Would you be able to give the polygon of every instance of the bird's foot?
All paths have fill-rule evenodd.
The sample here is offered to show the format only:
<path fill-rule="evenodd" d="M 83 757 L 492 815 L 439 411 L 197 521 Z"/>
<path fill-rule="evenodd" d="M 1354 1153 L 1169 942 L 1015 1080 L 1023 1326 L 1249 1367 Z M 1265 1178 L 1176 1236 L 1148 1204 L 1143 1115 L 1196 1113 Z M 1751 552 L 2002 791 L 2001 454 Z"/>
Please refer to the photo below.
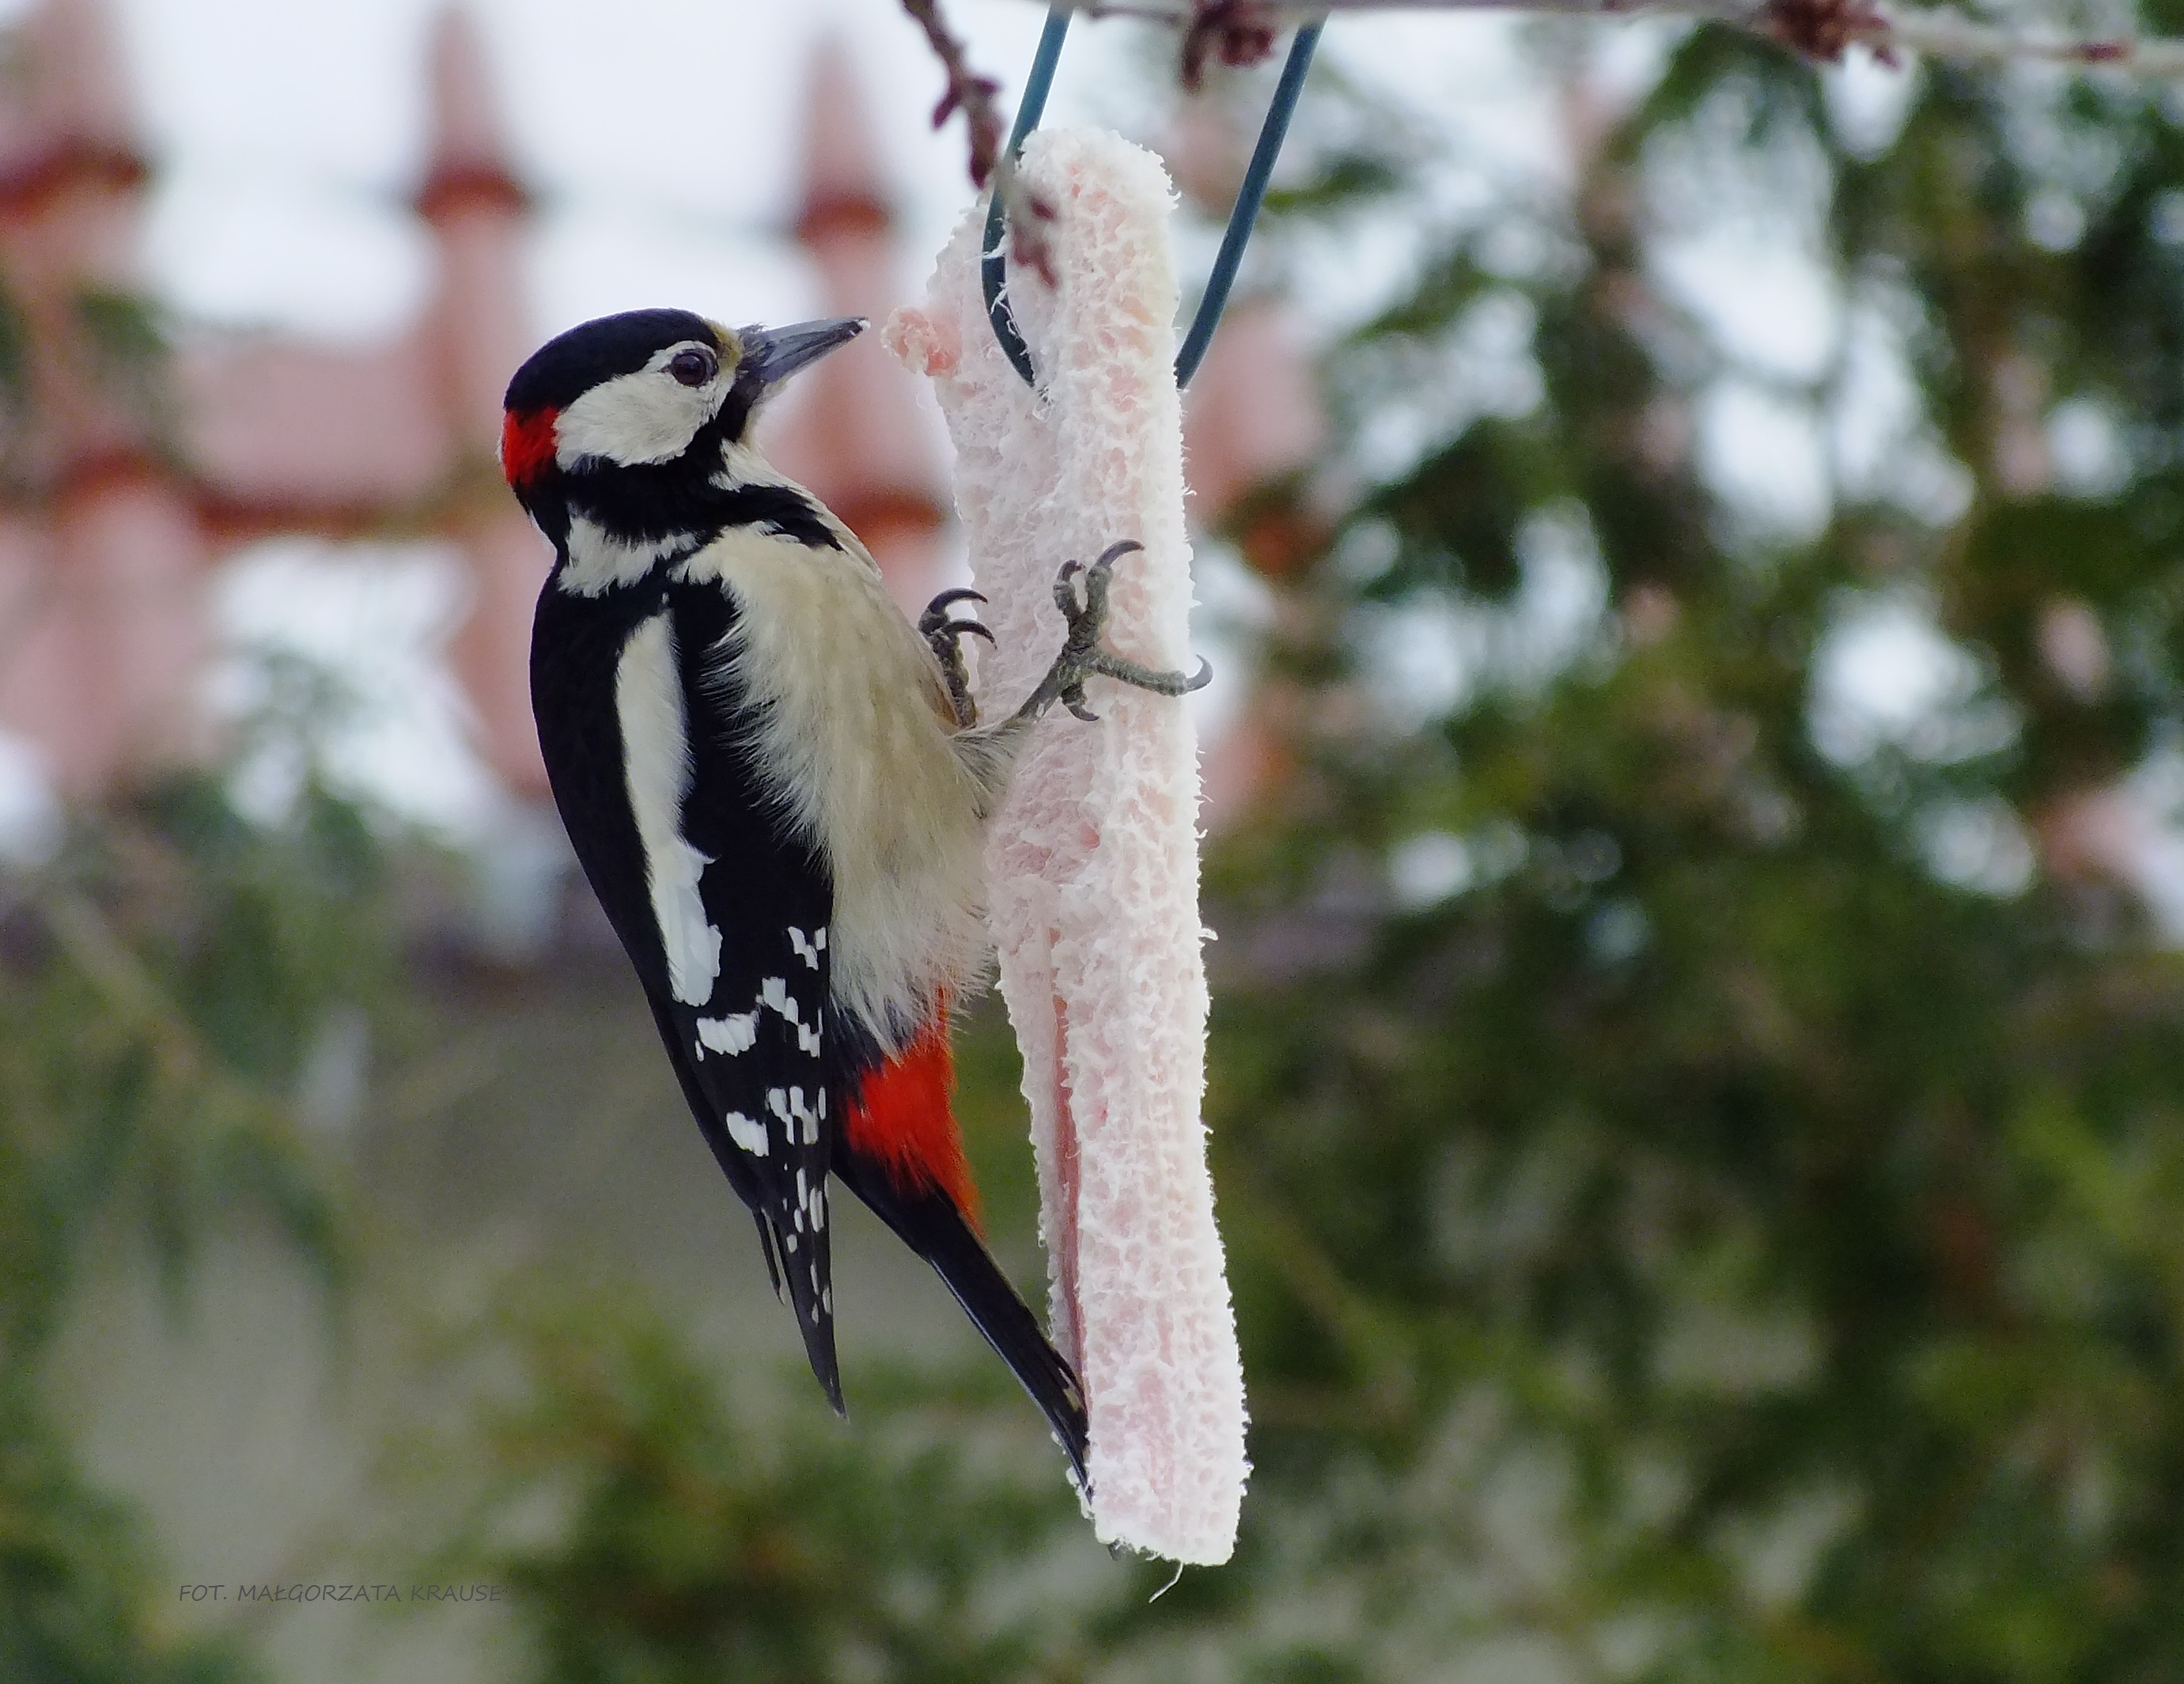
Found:
<path fill-rule="evenodd" d="M 986 638 L 989 644 L 994 640 L 990 630 L 974 618 L 952 618 L 949 610 L 961 601 L 987 602 L 985 596 L 972 589 L 957 588 L 943 592 L 933 599 L 916 624 L 940 665 L 958 728 L 967 730 L 977 723 L 977 711 L 960 642 L 966 634 Z"/>
<path fill-rule="evenodd" d="M 1144 548 L 1137 540 L 1123 540 L 1110 546 L 1089 568 L 1073 560 L 1065 563 L 1056 578 L 1053 594 L 1067 627 L 1065 644 L 1043 681 L 1019 712 L 1034 717 L 1058 700 L 1078 718 L 1091 722 L 1099 717 L 1085 705 L 1084 682 L 1096 674 L 1162 694 L 1178 696 L 1203 688 L 1211 680 L 1211 666 L 1202 661 L 1195 676 L 1146 667 L 1117 655 L 1100 644 L 1106 622 L 1113 564 L 1121 556 Z M 1084 583 L 1081 600 L 1074 581 L 1081 575 Z"/>

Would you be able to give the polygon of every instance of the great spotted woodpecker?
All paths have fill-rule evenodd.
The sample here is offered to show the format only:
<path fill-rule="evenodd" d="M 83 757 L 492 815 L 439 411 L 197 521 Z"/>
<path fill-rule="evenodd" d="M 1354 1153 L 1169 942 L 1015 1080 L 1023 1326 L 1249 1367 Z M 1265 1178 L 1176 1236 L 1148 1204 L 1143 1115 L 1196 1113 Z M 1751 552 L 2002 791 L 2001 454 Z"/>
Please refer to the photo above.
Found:
<path fill-rule="evenodd" d="M 982 947 L 981 839 L 1029 725 L 1057 700 L 1084 718 L 1084 680 L 1095 672 L 1171 694 L 1204 682 L 1134 666 L 1100 646 L 1112 549 L 1089 569 L 1064 566 L 1055 587 L 1068 628 L 1065 647 L 1035 692 L 1007 718 L 981 725 L 965 680 L 959 638 L 991 633 L 950 611 L 975 592 L 945 592 L 915 627 L 892 603 L 867 550 L 815 497 L 769 466 L 749 438 L 754 414 L 777 383 L 862 331 L 854 318 L 733 331 L 685 311 L 655 309 L 596 320 L 554 338 L 525 363 L 507 388 L 501 459 L 509 484 L 556 553 L 534 620 L 530 678 L 545 769 L 578 861 L 636 968 L 685 1098 L 727 1180 L 753 1213 L 775 1290 L 787 1289 L 814 1374 L 840 1410 L 829 1258 L 828 1176 L 838 1177 L 933 1267 L 1045 1414 L 1083 1484 L 1088 1429 L 1078 1380 L 984 1249 L 975 1226 L 975 1194 L 951 1110 L 947 1008 L 976 971 Z"/>

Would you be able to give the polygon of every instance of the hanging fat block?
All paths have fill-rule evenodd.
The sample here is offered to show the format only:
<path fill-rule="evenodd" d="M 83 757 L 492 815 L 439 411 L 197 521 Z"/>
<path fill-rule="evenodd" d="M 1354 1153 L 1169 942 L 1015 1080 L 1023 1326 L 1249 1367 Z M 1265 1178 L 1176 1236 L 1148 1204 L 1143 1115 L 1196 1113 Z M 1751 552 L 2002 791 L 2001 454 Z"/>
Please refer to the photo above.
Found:
<path fill-rule="evenodd" d="M 989 838 L 988 863 L 1000 985 L 1022 1051 L 1039 1174 L 1056 1342 L 1078 1366 L 1089 1402 L 1091 1514 L 1099 1538 L 1185 1563 L 1217 1564 L 1232 1553 L 1247 1466 L 1241 1370 L 1201 1121 L 1206 1006 L 1198 903 L 1196 741 L 1185 707 L 1176 700 L 1095 679 L 1086 694 L 1100 722 L 1085 724 L 1057 707 L 1039 724 Z M 981 298 L 978 259 L 983 209 L 968 217 L 939 259 L 926 305 L 901 310 L 883 330 L 889 348 L 933 381 L 956 446 L 955 494 L 995 647 L 981 652 L 981 714 L 996 717 L 1034 688 L 1064 639 L 1053 583 L 1064 560 L 1089 561 L 1121 539 L 1145 546 L 1116 563 L 1107 644 L 1128 660 L 1188 671 L 1189 563 L 1173 322 L 1178 297 L 1167 236 L 1174 192 L 1156 158 L 1109 132 L 1060 131 L 1033 134 L 1020 162 L 1023 198 L 1040 207 L 1050 285 L 1026 261 L 1011 265 L 1007 294 L 1039 378 L 1027 387 L 1000 350 Z"/>

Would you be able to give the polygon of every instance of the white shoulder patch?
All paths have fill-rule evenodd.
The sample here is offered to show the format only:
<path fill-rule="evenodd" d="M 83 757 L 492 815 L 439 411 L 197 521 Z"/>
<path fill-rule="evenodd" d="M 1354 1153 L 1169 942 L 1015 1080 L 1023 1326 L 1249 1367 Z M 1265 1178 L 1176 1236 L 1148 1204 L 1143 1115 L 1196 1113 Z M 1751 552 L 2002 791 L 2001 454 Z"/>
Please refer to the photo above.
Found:
<path fill-rule="evenodd" d="M 616 705 L 623 744 L 627 789 L 644 856 L 653 915 L 666 957 L 673 996 L 686 1005 L 706 1004 L 718 974 L 722 935 L 707 919 L 698 885 L 710 859 L 686 841 L 681 832 L 682 807 L 692 775 L 687 725 L 671 621 L 664 612 L 641 622 L 624 646 L 616 672 Z"/>
<path fill-rule="evenodd" d="M 692 542 L 683 534 L 671 534 L 653 540 L 632 542 L 616 538 L 585 516 L 571 515 L 566 540 L 568 561 L 554 577 L 559 589 L 583 597 L 597 597 L 613 588 L 637 583 L 655 565 Z"/>

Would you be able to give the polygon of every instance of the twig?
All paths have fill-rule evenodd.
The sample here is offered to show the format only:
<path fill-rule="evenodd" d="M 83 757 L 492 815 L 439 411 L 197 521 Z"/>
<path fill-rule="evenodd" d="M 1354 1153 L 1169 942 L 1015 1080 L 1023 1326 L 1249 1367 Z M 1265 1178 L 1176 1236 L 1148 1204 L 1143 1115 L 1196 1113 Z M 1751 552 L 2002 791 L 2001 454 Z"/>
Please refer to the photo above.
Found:
<path fill-rule="evenodd" d="M 996 103 L 1000 84 L 994 79 L 975 73 L 969 66 L 962 42 L 950 30 L 939 10 L 939 0 L 902 0 L 905 11 L 923 30 L 933 51 L 940 60 L 948 79 L 945 92 L 933 112 L 932 126 L 939 130 L 959 109 L 963 113 L 969 133 L 969 175 L 974 187 L 984 187 L 999 159 L 1007 127 Z"/>
<path fill-rule="evenodd" d="M 1268 0 L 1245 8 L 1214 0 L 1060 0 L 1089 16 L 1131 16 L 1194 32 L 1206 28 L 1210 14 L 1247 10 L 1279 27 L 1315 15 L 1398 11 L 1522 11 L 1571 16 L 1674 15 L 1723 21 L 1769 36 L 1816 59 L 1833 63 L 1850 43 L 1864 45 L 1885 64 L 1903 51 L 1971 64 L 2029 60 L 2075 66 L 2115 68 L 2156 80 L 2184 80 L 2184 39 L 2073 36 L 1990 25 L 1948 8 L 1900 8 L 1861 0 L 1318 0 L 1310 4 Z"/>
<path fill-rule="evenodd" d="M 1854 41 L 1866 42 L 1878 61 L 1893 69 L 1899 64 L 1886 20 L 1870 0 L 1769 0 L 1762 14 L 1764 28 L 1780 41 L 1817 63 L 1839 63 L 1846 47 Z"/>
<path fill-rule="evenodd" d="M 1264 0 L 1197 0 L 1195 13 L 1185 28 L 1180 56 L 1180 78 L 1184 89 L 1195 92 L 1201 86 L 1206 59 L 1211 54 L 1232 69 L 1251 67 L 1270 57 L 1280 27 L 1274 8 Z"/>
<path fill-rule="evenodd" d="M 2025 59 L 2079 65 L 2113 65 L 2156 79 L 2184 78 L 2184 41 L 2123 37 L 2079 38 L 2041 36 L 1980 25 L 1954 12 L 1937 10 L 1888 15 L 1882 20 L 1892 44 L 1936 57 L 1979 62 Z"/>

